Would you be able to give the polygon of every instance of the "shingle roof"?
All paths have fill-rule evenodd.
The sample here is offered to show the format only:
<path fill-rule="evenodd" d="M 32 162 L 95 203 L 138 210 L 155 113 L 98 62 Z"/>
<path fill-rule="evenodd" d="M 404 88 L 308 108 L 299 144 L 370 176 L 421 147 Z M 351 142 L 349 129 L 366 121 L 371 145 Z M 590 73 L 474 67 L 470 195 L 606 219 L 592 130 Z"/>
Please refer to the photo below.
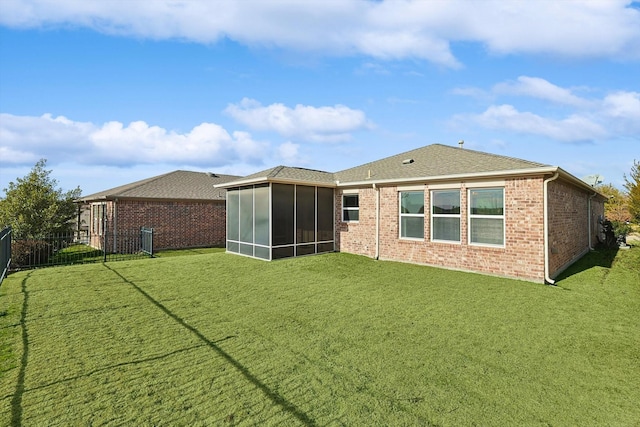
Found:
<path fill-rule="evenodd" d="M 279 166 L 252 174 L 242 178 L 242 181 L 248 180 L 265 178 L 268 180 L 275 180 L 304 182 L 326 184 L 333 184 L 335 181 L 334 174 L 329 172 L 303 168 L 283 166 Z"/>
<path fill-rule="evenodd" d="M 520 170 L 550 166 L 539 163 L 503 156 L 439 144 L 433 144 L 338 172 L 334 174 L 335 179 L 343 183 L 363 181 L 367 179 L 380 180 L 407 179 L 425 177 L 434 177 L 451 175 Z"/>
<path fill-rule="evenodd" d="M 243 185 L 249 182 L 286 180 L 315 184 L 347 185 L 354 183 L 384 181 L 399 181 L 460 175 L 487 174 L 504 172 L 529 170 L 539 168 L 548 168 L 552 166 L 525 160 L 439 144 L 433 144 L 334 173 L 301 168 L 279 166 L 246 176 L 236 181 L 225 183 L 224 187 Z"/>
<path fill-rule="evenodd" d="M 166 199 L 189 200 L 225 200 L 225 189 L 214 188 L 214 185 L 238 179 L 240 176 L 225 175 L 177 170 L 169 173 L 131 183 L 86 196 L 81 197 L 81 201 L 87 201 L 119 198 L 138 199 Z"/>

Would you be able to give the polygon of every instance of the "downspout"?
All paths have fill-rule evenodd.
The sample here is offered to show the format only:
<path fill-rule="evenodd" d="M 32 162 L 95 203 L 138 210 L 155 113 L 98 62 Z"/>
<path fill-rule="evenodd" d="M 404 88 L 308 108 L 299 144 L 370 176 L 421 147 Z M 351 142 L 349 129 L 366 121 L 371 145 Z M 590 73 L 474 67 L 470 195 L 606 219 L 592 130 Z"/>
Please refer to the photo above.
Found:
<path fill-rule="evenodd" d="M 592 245 L 592 226 L 591 222 L 592 212 L 592 206 L 591 202 L 593 198 L 598 194 L 594 192 L 593 194 L 589 196 L 588 201 L 588 240 L 589 248 L 590 250 L 594 250 L 594 249 Z"/>
<path fill-rule="evenodd" d="M 543 203 L 544 205 L 543 215 L 544 237 L 544 279 L 546 283 L 553 285 L 556 284 L 554 280 L 550 278 L 549 273 L 549 236 L 548 213 L 548 183 L 555 180 L 559 177 L 559 172 L 556 171 L 553 176 L 545 180 L 543 185 L 544 197 Z"/>
<path fill-rule="evenodd" d="M 379 216 L 380 210 L 380 192 L 378 187 L 373 182 L 372 187 L 376 192 L 376 215 L 375 238 L 375 259 L 378 260 L 379 258 L 379 222 L 380 214 Z"/>
<path fill-rule="evenodd" d="M 117 203 L 118 199 L 116 197 L 113 202 L 113 253 L 117 253 Z"/>

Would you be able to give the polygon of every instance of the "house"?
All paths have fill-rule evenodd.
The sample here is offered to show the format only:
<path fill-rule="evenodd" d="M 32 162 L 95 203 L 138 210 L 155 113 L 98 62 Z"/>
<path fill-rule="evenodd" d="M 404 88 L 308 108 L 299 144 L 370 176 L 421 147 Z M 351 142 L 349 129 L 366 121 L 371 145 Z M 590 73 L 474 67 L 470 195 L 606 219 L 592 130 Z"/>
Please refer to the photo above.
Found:
<path fill-rule="evenodd" d="M 227 190 L 227 252 L 269 260 L 334 251 L 365 255 L 378 259 L 402 261 L 551 283 L 553 278 L 594 246 L 604 212 L 605 197 L 590 186 L 559 167 L 456 147 L 434 144 L 335 173 L 281 166 L 219 185 Z"/>
<path fill-rule="evenodd" d="M 114 252 L 127 252 L 131 242 L 138 242 L 141 227 L 149 227 L 154 229 L 154 250 L 200 247 L 225 246 L 225 191 L 213 186 L 238 179 L 238 176 L 177 170 L 172 172 L 128 184 L 80 198 L 80 202 L 90 206 L 90 219 L 89 234 L 91 246 Z"/>

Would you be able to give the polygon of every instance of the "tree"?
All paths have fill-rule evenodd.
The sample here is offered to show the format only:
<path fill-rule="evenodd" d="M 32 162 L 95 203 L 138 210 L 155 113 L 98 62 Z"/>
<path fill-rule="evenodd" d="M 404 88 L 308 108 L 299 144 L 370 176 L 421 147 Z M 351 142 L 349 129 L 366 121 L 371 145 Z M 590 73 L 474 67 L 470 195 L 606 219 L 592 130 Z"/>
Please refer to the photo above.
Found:
<path fill-rule="evenodd" d="M 39 238 L 50 234 L 67 232 L 71 230 L 70 220 L 75 217 L 77 210 L 74 200 L 82 194 L 80 188 L 65 192 L 57 187 L 58 181 L 50 177 L 51 171 L 46 169 L 46 159 L 42 159 L 37 162 L 28 175 L 22 178 L 17 178 L 15 183 L 11 181 L 5 190 L 5 198 L 0 200 L 0 227 L 10 225 L 13 229 L 14 237 L 21 239 L 32 238 Z"/>
<path fill-rule="evenodd" d="M 628 197 L 626 193 L 613 186 L 612 184 L 604 184 L 596 187 L 597 190 L 607 196 L 609 197 L 605 204 L 605 217 L 612 221 L 619 222 L 625 222 L 631 218 L 628 208 Z"/>
<path fill-rule="evenodd" d="M 633 219 L 636 223 L 640 222 L 640 162 L 634 160 L 629 178 L 624 174 L 625 183 L 625 187 L 628 193 L 628 205 L 629 211 Z"/>

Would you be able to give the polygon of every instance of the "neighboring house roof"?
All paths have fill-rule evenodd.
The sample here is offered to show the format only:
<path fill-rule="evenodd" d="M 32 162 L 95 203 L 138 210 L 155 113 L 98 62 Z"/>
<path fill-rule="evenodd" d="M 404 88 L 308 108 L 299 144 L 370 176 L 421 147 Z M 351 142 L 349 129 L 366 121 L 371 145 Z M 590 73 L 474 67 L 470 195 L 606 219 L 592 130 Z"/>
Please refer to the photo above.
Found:
<path fill-rule="evenodd" d="M 124 185 L 79 198 L 84 202 L 119 199 L 165 199 L 188 200 L 225 200 L 226 195 L 224 189 L 216 188 L 215 185 L 239 179 L 239 176 L 177 170 L 172 172 Z"/>

